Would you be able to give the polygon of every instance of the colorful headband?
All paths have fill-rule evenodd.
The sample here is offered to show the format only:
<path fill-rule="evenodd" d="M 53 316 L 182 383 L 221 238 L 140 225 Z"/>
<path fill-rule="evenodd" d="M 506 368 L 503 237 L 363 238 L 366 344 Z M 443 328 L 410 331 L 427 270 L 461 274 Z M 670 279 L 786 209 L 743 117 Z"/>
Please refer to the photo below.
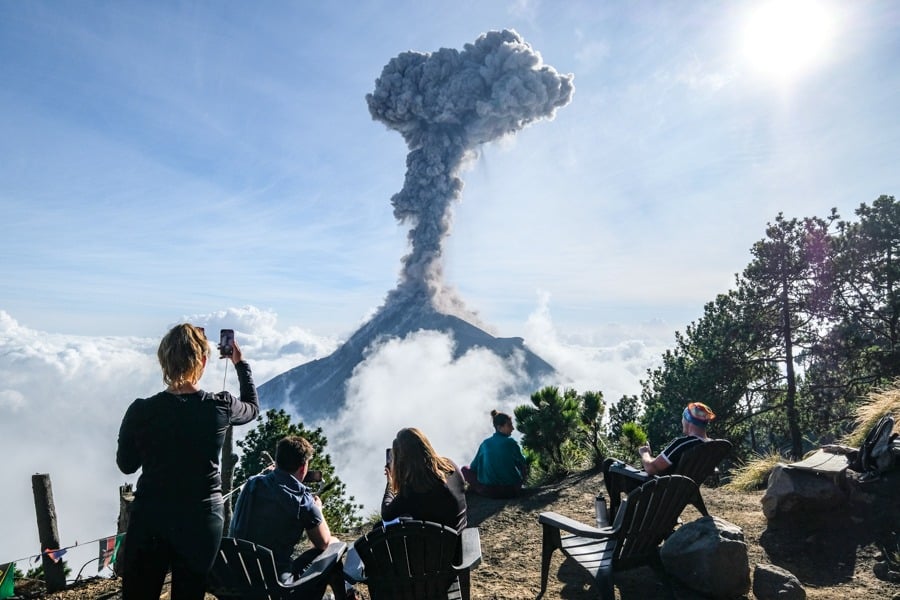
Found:
<path fill-rule="evenodd" d="M 683 419 L 696 426 L 705 428 L 711 420 L 715 419 L 715 413 L 706 405 L 700 402 L 695 402 L 687 404 L 689 405 L 683 410 Z"/>

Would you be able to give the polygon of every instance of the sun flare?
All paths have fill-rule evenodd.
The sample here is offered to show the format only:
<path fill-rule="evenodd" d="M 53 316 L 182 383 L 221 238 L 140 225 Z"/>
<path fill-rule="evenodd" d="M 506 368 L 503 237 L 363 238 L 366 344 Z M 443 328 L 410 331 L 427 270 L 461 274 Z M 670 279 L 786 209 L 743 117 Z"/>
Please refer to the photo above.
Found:
<path fill-rule="evenodd" d="M 789 80 L 804 74 L 824 62 L 830 49 L 835 27 L 835 19 L 827 3 L 822 0 L 772 0 L 763 4 L 756 5 L 746 22 L 743 38 L 743 54 L 754 70 L 776 79 Z"/>

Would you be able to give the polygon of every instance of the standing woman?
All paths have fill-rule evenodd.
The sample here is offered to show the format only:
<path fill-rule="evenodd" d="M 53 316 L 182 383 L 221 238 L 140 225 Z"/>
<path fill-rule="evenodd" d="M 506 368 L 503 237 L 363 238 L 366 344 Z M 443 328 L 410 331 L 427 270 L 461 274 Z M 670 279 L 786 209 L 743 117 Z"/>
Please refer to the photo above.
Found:
<path fill-rule="evenodd" d="M 158 600 L 167 571 L 172 570 L 171 600 L 203 600 L 207 574 L 213 564 L 223 533 L 224 516 L 219 461 L 227 426 L 248 423 L 257 417 L 260 410 L 250 368 L 235 341 L 231 357 L 240 383 L 240 399 L 225 391 L 214 394 L 205 392 L 197 386 L 208 360 L 209 345 L 203 330 L 188 324 L 180 324 L 171 329 L 161 341 L 157 354 L 167 389 L 149 398 L 134 400 L 125 413 L 118 436 L 117 464 L 123 473 L 130 474 L 142 468 L 132 505 L 123 558 L 123 600 Z"/>
<path fill-rule="evenodd" d="M 527 464 L 517 441 L 510 436 L 514 429 L 512 419 L 508 414 L 492 410 L 491 415 L 495 433 L 481 443 L 469 467 L 463 467 L 462 472 L 471 490 L 478 494 L 493 498 L 511 498 L 518 495 L 527 477 L 528 472 Z"/>
<path fill-rule="evenodd" d="M 385 470 L 387 480 L 381 510 L 382 520 L 389 521 L 404 515 L 415 519 L 436 522 L 453 528 L 460 532 L 466 527 L 466 515 L 467 507 L 463 479 L 458 467 L 449 459 L 438 455 L 424 434 L 416 428 L 400 429 L 393 441 L 391 459 Z"/>

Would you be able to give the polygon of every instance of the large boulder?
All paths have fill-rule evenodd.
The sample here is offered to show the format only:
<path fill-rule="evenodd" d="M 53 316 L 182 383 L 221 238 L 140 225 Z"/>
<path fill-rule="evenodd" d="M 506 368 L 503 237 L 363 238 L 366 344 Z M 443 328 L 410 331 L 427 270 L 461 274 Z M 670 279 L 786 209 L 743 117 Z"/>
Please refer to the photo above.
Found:
<path fill-rule="evenodd" d="M 820 473 L 779 464 L 773 470 L 769 477 L 767 489 L 761 500 L 764 515 L 768 519 L 800 511 L 820 511 L 832 509 L 845 504 L 848 498 L 847 492 L 840 484 L 840 479 L 824 476 Z"/>
<path fill-rule="evenodd" d="M 676 530 L 664 543 L 659 553 L 664 570 L 687 587 L 712 598 L 723 599 L 741 598 L 750 590 L 750 572 L 747 549 L 742 530 L 738 526 L 717 517 L 709 516 L 686 524 Z"/>

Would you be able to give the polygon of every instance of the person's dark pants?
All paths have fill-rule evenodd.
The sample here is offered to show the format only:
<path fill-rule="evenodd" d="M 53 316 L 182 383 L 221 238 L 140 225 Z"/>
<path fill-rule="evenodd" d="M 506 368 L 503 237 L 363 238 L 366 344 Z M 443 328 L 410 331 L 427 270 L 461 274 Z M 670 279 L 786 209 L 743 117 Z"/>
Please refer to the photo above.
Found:
<path fill-rule="evenodd" d="M 480 483 L 477 478 L 476 473 L 467 466 L 464 466 L 460 469 L 464 479 L 468 484 L 470 490 L 477 494 L 491 498 L 498 499 L 507 499 L 517 497 L 521 491 L 522 484 L 508 485 L 492 485 Z"/>
<path fill-rule="evenodd" d="M 217 503 L 178 508 L 166 502 L 133 503 L 123 554 L 122 600 L 158 600 L 167 572 L 172 571 L 171 600 L 203 600 L 205 593 L 208 573 L 214 562 L 222 538 L 224 522 L 222 500 Z"/>
<path fill-rule="evenodd" d="M 645 472 L 612 458 L 607 458 L 602 465 L 603 478 L 610 504 L 609 511 L 609 522 L 612 523 L 623 496 L 627 496 L 627 494 L 649 480 L 651 476 Z"/>

